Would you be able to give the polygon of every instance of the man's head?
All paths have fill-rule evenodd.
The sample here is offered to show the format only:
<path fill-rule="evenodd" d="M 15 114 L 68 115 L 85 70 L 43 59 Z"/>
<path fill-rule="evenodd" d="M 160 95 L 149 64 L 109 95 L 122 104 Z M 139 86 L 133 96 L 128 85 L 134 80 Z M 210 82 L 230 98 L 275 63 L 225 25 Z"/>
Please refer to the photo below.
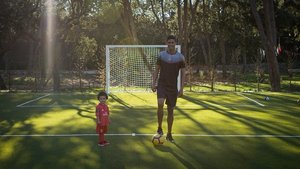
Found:
<path fill-rule="evenodd" d="M 167 37 L 166 44 L 168 47 L 168 51 L 170 52 L 174 52 L 175 50 L 176 41 L 176 37 L 174 35 L 170 35 Z"/>
<path fill-rule="evenodd" d="M 176 43 L 176 37 L 174 35 L 170 35 L 167 37 L 167 41 L 171 39 L 173 39 Z"/>

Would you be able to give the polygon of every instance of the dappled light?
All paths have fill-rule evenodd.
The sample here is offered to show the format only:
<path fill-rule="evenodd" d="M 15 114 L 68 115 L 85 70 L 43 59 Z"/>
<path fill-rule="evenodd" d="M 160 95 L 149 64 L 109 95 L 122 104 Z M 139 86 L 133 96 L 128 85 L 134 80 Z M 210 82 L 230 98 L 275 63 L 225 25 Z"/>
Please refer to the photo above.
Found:
<path fill-rule="evenodd" d="M 259 94 L 253 93 L 197 93 L 187 92 L 185 96 L 179 99 L 175 111 L 175 118 L 173 130 L 176 143 L 166 141 L 163 145 L 157 146 L 152 145 L 151 139 L 156 130 L 156 97 L 151 93 L 115 93 L 110 95 L 108 102 L 111 112 L 111 124 L 106 137 L 111 144 L 104 147 L 98 147 L 97 140 L 95 117 L 96 93 L 66 93 L 43 95 L 27 94 L 25 98 L 23 94 L 1 95 L 3 110 L 1 114 L 0 161 L 4 168 L 18 168 L 22 166 L 28 168 L 97 168 L 138 168 L 143 167 L 150 168 L 154 167 L 159 168 L 163 165 L 160 161 L 164 160 L 165 168 L 222 168 L 243 167 L 247 164 L 247 168 L 266 167 L 270 165 L 264 162 L 273 160 L 272 165 L 292 167 L 296 165 L 297 154 L 299 153 L 299 108 L 294 101 L 298 94 L 268 93 L 269 92 Z M 5 96 L 13 101 L 8 105 L 3 104 Z M 270 97 L 269 102 L 263 99 L 266 94 Z M 255 102 L 264 103 L 264 107 Z M 219 163 L 212 163 L 216 158 Z M 163 128 L 166 128 L 166 123 L 163 123 Z M 289 100 L 285 103 L 281 100 Z"/>

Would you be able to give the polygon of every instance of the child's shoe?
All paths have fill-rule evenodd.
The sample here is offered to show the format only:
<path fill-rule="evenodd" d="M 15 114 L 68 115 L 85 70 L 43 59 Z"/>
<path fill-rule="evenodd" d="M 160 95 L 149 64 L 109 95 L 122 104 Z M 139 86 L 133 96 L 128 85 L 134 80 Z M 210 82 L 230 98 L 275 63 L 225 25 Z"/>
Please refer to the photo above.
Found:
<path fill-rule="evenodd" d="M 111 144 L 107 141 L 104 141 L 103 143 L 104 145 L 108 145 Z"/>
<path fill-rule="evenodd" d="M 100 142 L 99 144 L 98 142 L 98 146 L 102 147 L 106 145 L 105 144 L 104 142 Z"/>

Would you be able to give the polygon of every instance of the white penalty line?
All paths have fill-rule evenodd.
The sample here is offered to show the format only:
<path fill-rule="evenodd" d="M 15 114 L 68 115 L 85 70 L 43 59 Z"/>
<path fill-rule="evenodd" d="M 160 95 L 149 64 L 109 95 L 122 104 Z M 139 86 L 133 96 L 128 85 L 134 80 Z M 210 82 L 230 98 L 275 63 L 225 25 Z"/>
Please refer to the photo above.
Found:
<path fill-rule="evenodd" d="M 259 105 L 260 106 L 264 107 L 265 105 L 261 103 L 246 96 L 240 93 L 237 93 L 237 95 L 241 96 Z"/>
<path fill-rule="evenodd" d="M 300 138 L 300 135 L 263 135 L 265 134 L 259 135 L 241 135 L 227 134 L 229 135 L 223 134 L 225 135 L 221 134 L 174 134 L 171 136 L 178 137 L 220 137 L 224 138 L 228 137 L 235 138 Z M 2 137 L 83 137 L 94 136 L 98 136 L 98 134 L 27 134 L 9 134 L 5 135 L 0 135 Z M 154 134 L 143 134 L 135 133 L 121 134 L 115 133 L 117 134 L 111 134 L 109 133 L 104 135 L 109 136 L 153 136 Z"/>
<path fill-rule="evenodd" d="M 20 104 L 15 107 L 25 107 L 23 106 L 27 104 L 38 100 L 48 96 L 52 94 L 47 94 L 45 95 L 32 100 L 30 100 L 21 104 Z"/>

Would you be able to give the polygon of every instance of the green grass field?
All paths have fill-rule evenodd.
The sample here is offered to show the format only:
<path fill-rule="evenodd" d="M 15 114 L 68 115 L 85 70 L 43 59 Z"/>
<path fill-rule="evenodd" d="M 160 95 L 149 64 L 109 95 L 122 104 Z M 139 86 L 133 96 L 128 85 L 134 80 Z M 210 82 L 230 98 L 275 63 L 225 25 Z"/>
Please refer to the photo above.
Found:
<path fill-rule="evenodd" d="M 196 93 L 186 92 L 184 97 L 179 98 L 175 112 L 175 119 L 173 129 L 175 144 L 167 142 L 161 146 L 153 146 L 150 139 L 156 130 L 156 95 L 152 93 L 117 93 L 110 95 L 108 102 L 111 112 L 111 124 L 106 138 L 112 143 L 107 147 L 97 147 L 97 136 L 95 132 L 95 107 L 97 103 L 95 91 L 81 93 L 79 92 L 57 94 L 53 93 L 0 93 L 0 103 L 1 107 L 0 120 L 0 169 L 94 169 L 98 168 L 111 169 L 144 169 L 156 168 L 167 169 L 293 169 L 299 168 L 300 150 L 300 106 L 297 102 L 300 97 L 300 93 Z M 162 126 L 166 133 L 166 115 Z M 269 101 L 264 100 L 265 96 L 270 97 Z"/>

